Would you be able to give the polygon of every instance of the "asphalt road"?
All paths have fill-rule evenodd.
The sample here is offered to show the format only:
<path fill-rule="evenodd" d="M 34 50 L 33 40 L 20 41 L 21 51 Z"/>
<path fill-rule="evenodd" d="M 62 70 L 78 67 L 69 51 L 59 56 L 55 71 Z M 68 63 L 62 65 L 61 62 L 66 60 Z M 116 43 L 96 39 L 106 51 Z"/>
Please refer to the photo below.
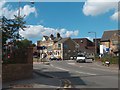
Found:
<path fill-rule="evenodd" d="M 77 63 L 73 61 L 52 61 L 51 60 L 50 65 L 40 64 L 34 64 L 34 70 L 36 70 L 43 73 L 44 74 L 51 76 L 55 79 L 55 77 L 58 81 L 59 79 L 59 84 L 58 88 L 59 86 L 62 87 L 67 87 L 84 88 L 118 88 L 118 70 L 116 69 L 104 67 L 95 63 Z"/>

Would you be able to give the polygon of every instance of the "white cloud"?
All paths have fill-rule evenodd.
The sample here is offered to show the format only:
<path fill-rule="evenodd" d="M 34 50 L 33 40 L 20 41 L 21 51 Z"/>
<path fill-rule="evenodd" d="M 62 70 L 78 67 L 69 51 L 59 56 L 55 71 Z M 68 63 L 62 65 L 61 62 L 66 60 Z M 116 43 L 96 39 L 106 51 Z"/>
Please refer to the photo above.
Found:
<path fill-rule="evenodd" d="M 117 20 L 120 20 L 120 16 L 119 16 L 120 15 L 120 11 L 119 12 L 115 12 L 111 17 L 112 20 L 116 20 L 117 21 Z M 118 18 L 119 17 L 119 18 Z"/>
<path fill-rule="evenodd" d="M 120 0 L 87 0 L 84 5 L 83 8 L 83 13 L 87 16 L 91 16 L 89 15 L 94 16 L 95 16 L 109 12 L 110 10 L 114 10 L 115 11 L 113 15 L 115 14 L 118 9 L 118 1 Z"/>
<path fill-rule="evenodd" d="M 79 32 L 78 30 L 74 31 L 66 31 L 66 36 L 68 37 L 73 36 L 77 36 Z"/>
<path fill-rule="evenodd" d="M 46 35 L 50 36 L 50 34 L 54 34 L 52 35 L 56 36 L 56 33 L 59 32 L 63 38 L 64 37 L 77 36 L 79 32 L 78 30 L 73 31 L 69 31 L 65 29 L 57 29 L 41 26 L 43 25 L 29 25 L 28 28 L 25 28 L 25 31 L 20 30 L 20 34 L 25 38 L 31 39 L 40 38 L 44 35 Z"/>
<path fill-rule="evenodd" d="M 2 15 L 6 16 L 6 17 L 11 19 L 14 18 L 14 15 L 18 15 L 18 6 L 17 9 L 13 9 L 11 5 L 9 4 L 6 5 L 7 2 L 4 0 L 5 1 L 1 1 L 0 4 L 0 9 L 1 13 L 0 11 L 0 16 L 4 16 Z M 24 7 L 20 7 L 20 13 L 23 17 L 25 14 L 26 17 L 30 15 L 32 13 L 36 15 L 34 16 L 37 16 L 37 12 L 35 7 L 31 7 L 30 5 L 25 5 Z"/>

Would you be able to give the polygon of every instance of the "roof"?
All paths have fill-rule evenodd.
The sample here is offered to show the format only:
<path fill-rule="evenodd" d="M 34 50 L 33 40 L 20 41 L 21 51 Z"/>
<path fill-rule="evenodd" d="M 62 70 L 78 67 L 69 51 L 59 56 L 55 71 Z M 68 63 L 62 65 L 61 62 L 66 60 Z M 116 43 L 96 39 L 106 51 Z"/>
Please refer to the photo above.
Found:
<path fill-rule="evenodd" d="M 42 36 L 47 40 L 50 38 L 47 36 Z"/>
<path fill-rule="evenodd" d="M 67 38 L 63 38 L 56 43 L 63 43 L 69 39 L 71 38 L 69 37 Z"/>
<path fill-rule="evenodd" d="M 85 40 L 91 42 L 93 42 L 87 38 L 74 38 L 72 39 L 76 42 L 81 40 Z"/>
<path fill-rule="evenodd" d="M 55 36 L 54 41 L 57 42 L 62 39 L 62 37 L 58 37 L 60 38 L 56 37 Z"/>
<path fill-rule="evenodd" d="M 120 30 L 111 30 L 113 31 L 104 31 L 103 35 L 102 36 L 101 41 L 109 41 L 113 34 L 118 33 L 118 31 L 120 31 Z"/>

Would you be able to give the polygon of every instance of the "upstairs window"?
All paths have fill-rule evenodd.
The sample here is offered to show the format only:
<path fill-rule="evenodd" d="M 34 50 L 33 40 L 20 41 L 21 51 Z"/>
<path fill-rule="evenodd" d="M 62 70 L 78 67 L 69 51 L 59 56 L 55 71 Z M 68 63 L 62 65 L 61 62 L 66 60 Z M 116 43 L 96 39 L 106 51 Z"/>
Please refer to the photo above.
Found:
<path fill-rule="evenodd" d="M 61 44 L 58 44 L 58 48 L 61 48 Z"/>
<path fill-rule="evenodd" d="M 118 43 L 118 41 L 116 40 L 112 40 L 112 44 L 115 45 L 119 44 Z"/>

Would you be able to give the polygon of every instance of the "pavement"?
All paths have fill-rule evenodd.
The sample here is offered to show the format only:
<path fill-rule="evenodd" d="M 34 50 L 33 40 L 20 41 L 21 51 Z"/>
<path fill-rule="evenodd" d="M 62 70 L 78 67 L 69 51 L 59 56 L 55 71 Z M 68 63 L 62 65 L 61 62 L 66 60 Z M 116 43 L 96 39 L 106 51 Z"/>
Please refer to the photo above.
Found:
<path fill-rule="evenodd" d="M 2 88 L 4 89 L 8 89 L 23 88 L 60 88 L 60 80 L 56 78 L 52 78 L 51 76 L 44 74 L 40 72 L 36 72 L 38 73 L 34 72 L 33 75 L 33 77 L 28 79 L 13 81 L 5 83 L 3 83 Z"/>

